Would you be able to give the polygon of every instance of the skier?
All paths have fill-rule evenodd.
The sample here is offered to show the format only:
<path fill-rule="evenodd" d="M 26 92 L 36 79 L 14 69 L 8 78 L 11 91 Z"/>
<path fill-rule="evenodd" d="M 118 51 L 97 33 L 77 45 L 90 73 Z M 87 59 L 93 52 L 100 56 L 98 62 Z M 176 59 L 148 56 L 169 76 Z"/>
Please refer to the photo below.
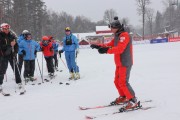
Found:
<path fill-rule="evenodd" d="M 126 109 L 130 109 L 134 108 L 138 106 L 138 104 L 137 100 L 135 96 L 135 92 L 134 91 L 129 83 L 129 80 L 131 68 L 133 63 L 132 48 L 132 41 L 129 34 L 125 31 L 123 26 L 118 19 L 118 17 L 114 17 L 114 21 L 109 24 L 109 26 L 114 34 L 114 39 L 110 40 L 112 41 L 106 44 L 101 44 L 97 45 L 93 44 L 91 46 L 92 50 L 94 48 L 98 49 L 98 52 L 101 54 L 107 53 L 108 54 L 114 54 L 114 58 L 116 66 L 115 74 L 115 78 L 114 82 L 119 94 L 119 97 L 115 99 L 115 100 L 111 102 L 111 105 L 115 105 L 123 103 L 126 103 L 124 107 Z"/>
<path fill-rule="evenodd" d="M 43 35 L 42 40 L 40 43 L 41 49 L 43 53 L 45 58 L 48 71 L 48 74 L 51 79 L 54 75 L 54 70 L 53 61 L 53 57 L 54 53 L 53 46 L 52 42 L 50 41 L 48 36 L 44 36 Z"/>
<path fill-rule="evenodd" d="M 21 71 L 23 63 L 23 55 L 21 51 L 20 50 L 19 48 L 18 53 L 18 63 L 20 74 L 21 72 Z M 19 46 L 20 42 L 24 41 L 26 39 L 23 37 L 26 37 L 24 36 L 30 32 L 27 30 L 23 30 L 22 34 L 19 36 L 17 42 Z"/>
<path fill-rule="evenodd" d="M 63 53 L 65 50 L 65 56 L 68 68 L 70 73 L 70 77 L 69 78 L 70 80 L 75 79 L 75 80 L 80 79 L 79 69 L 80 68 L 76 65 L 75 58 L 79 52 L 79 45 L 77 39 L 72 33 L 70 29 L 70 27 L 66 27 L 65 30 L 65 34 L 66 34 L 64 38 L 63 39 L 63 46 L 62 50 L 59 51 L 60 57 L 62 52 Z"/>
<path fill-rule="evenodd" d="M 24 66 L 24 77 L 26 82 L 30 81 L 34 81 L 35 80 L 34 76 L 35 64 L 35 60 L 37 52 L 40 51 L 40 46 L 36 41 L 32 40 L 32 38 L 31 33 L 27 33 L 24 35 L 24 39 L 26 39 L 21 42 L 20 43 L 19 47 L 20 49 L 19 51 L 23 54 Z"/>
<path fill-rule="evenodd" d="M 52 36 L 49 36 L 50 41 L 53 43 L 54 54 L 53 58 L 55 62 L 54 65 L 56 71 L 58 71 L 58 61 L 57 57 L 59 44 L 56 42 Z"/>
<path fill-rule="evenodd" d="M 19 90 L 23 90 L 21 89 L 23 88 L 21 79 L 19 70 L 18 69 L 17 60 L 16 58 L 18 50 L 18 45 L 16 40 L 17 38 L 15 34 L 15 33 L 10 30 L 10 25 L 6 23 L 2 23 L 0 27 L 0 88 L 2 91 L 2 86 L 4 77 L 4 73 L 5 74 L 8 67 L 8 62 L 9 62 L 14 72 L 15 76 L 16 83 Z"/>

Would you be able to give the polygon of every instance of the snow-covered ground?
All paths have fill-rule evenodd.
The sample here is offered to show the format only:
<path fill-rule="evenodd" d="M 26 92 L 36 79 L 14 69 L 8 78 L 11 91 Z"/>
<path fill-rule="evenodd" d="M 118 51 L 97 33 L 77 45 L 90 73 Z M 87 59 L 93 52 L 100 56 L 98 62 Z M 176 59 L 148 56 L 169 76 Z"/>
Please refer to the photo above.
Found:
<path fill-rule="evenodd" d="M 7 73 L 7 83 L 5 78 L 4 85 L 4 90 L 10 92 L 12 96 L 8 97 L 0 96 L 0 120 L 84 120 L 86 115 L 96 115 L 118 111 L 119 106 L 94 110 L 80 111 L 77 106 L 94 106 L 108 104 L 118 96 L 118 94 L 113 83 L 115 66 L 114 64 L 113 55 L 102 55 L 98 54 L 97 50 L 87 49 L 82 49 L 78 57 L 77 62 L 80 68 L 82 78 L 77 81 L 68 81 L 68 71 L 61 60 L 59 60 L 59 68 L 63 70 L 63 72 L 58 72 L 56 79 L 54 79 L 52 83 L 46 83 L 34 86 L 30 85 L 25 86 L 27 91 L 25 95 L 22 96 L 15 94 L 14 90 L 15 86 L 13 78 L 13 73 L 9 65 Z M 131 72 L 130 82 L 136 93 L 139 100 L 145 100 L 152 99 L 154 102 L 143 104 L 145 106 L 155 106 L 155 108 L 145 111 L 137 111 L 96 118 L 99 120 L 168 120 L 176 120 L 180 119 L 180 94 L 179 96 L 180 88 L 180 42 L 175 43 L 150 44 L 134 45 L 134 65 Z M 38 67 L 36 62 L 35 78 L 36 76 L 41 83 L 41 78 L 39 72 Z M 41 53 L 39 53 L 38 58 L 40 65 L 42 65 Z M 48 73 L 44 62 L 44 71 L 43 69 L 44 76 Z M 64 85 L 67 81 L 71 85 Z M 62 59 L 65 63 L 64 55 L 63 55 Z M 65 83 L 59 86 L 59 82 Z"/>

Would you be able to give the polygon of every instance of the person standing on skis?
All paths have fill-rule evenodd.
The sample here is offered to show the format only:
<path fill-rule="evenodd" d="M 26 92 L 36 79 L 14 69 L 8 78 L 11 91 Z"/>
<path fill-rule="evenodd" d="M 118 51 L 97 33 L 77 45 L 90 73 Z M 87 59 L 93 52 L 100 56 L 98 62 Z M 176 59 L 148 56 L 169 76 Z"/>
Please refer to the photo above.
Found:
<path fill-rule="evenodd" d="M 124 30 L 124 26 L 122 25 L 118 19 L 118 17 L 114 17 L 114 21 L 112 21 L 109 25 L 109 26 L 114 34 L 114 39 L 112 39 L 109 43 L 105 44 L 101 44 L 97 45 L 93 44 L 89 47 L 93 48 L 91 49 L 95 48 L 99 50 L 97 51 L 101 54 L 114 54 L 115 66 L 116 64 L 115 77 L 114 82 L 119 94 L 119 97 L 115 99 L 115 100 L 111 102 L 111 105 L 115 105 L 119 104 L 126 103 L 124 107 L 126 109 L 131 109 L 137 107 L 138 103 L 136 97 L 135 98 L 135 93 L 130 84 L 129 85 L 129 80 L 131 68 L 133 64 L 132 45 L 132 40 L 129 34 Z"/>
<path fill-rule="evenodd" d="M 35 60 L 37 52 L 40 51 L 40 46 L 36 41 L 32 40 L 32 36 L 31 33 L 26 33 L 24 36 L 25 41 L 24 39 L 19 45 L 19 51 L 23 54 L 24 66 L 24 77 L 26 82 L 30 81 L 34 81 L 35 80 L 34 76 L 35 66 Z"/>
<path fill-rule="evenodd" d="M 77 39 L 76 36 L 73 35 L 71 31 L 70 27 L 66 27 L 65 30 L 65 34 L 66 34 L 64 38 L 63 39 L 63 46 L 62 50 L 59 51 L 60 57 L 62 52 L 63 53 L 65 50 L 65 56 L 66 60 L 70 75 L 69 79 L 71 79 L 69 80 L 76 79 L 74 80 L 80 79 L 79 68 L 76 63 L 75 58 L 79 52 L 79 44 Z"/>
<path fill-rule="evenodd" d="M 20 50 L 19 48 L 18 53 L 18 63 L 20 74 L 21 72 L 21 71 L 23 63 L 24 59 L 23 61 L 23 54 Z M 23 30 L 22 34 L 20 35 L 19 36 L 17 40 L 18 45 L 20 45 L 21 42 L 25 40 L 25 35 L 29 33 L 29 31 L 27 30 Z"/>
<path fill-rule="evenodd" d="M 51 79 L 54 75 L 54 70 L 53 59 L 54 53 L 53 44 L 50 40 L 48 36 L 44 36 L 43 35 L 42 40 L 40 43 L 41 49 L 44 55 L 44 59 L 45 58 L 48 71 L 48 75 Z"/>
<path fill-rule="evenodd" d="M 15 79 L 17 86 L 19 89 L 23 88 L 22 83 L 22 81 L 20 75 L 19 68 L 18 70 L 17 58 L 16 58 L 18 50 L 17 38 L 15 34 L 16 33 L 13 33 L 10 29 L 10 25 L 6 23 L 2 23 L 0 27 L 0 90 L 2 90 L 2 87 L 4 76 L 8 67 L 8 62 L 9 62 L 12 68 L 15 73 L 14 72 L 15 76 Z"/>

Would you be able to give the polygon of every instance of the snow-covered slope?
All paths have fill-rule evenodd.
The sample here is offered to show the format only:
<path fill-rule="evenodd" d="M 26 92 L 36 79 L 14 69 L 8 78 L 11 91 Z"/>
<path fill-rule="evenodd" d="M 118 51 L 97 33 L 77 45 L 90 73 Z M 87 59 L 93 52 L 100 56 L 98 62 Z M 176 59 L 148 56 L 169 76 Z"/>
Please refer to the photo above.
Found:
<path fill-rule="evenodd" d="M 5 79 L 3 86 L 5 91 L 10 92 L 12 96 L 8 97 L 0 96 L 0 120 L 84 120 L 86 115 L 98 115 L 118 111 L 119 107 L 118 106 L 94 110 L 80 111 L 77 106 L 94 106 L 108 104 L 118 96 L 118 94 L 113 83 L 115 66 L 114 64 L 113 55 L 106 54 L 102 55 L 98 54 L 97 50 L 87 49 L 82 49 L 78 57 L 77 62 L 80 68 L 82 78 L 77 81 L 68 81 L 68 71 L 61 60 L 59 58 L 59 69 L 63 69 L 63 72 L 57 72 L 57 77 L 52 82 L 34 86 L 30 85 L 25 86 L 27 91 L 26 94 L 21 96 L 14 93 L 15 84 L 13 78 L 13 73 L 9 65 L 7 72 L 7 83 Z M 180 42 L 175 43 L 151 44 L 134 46 L 134 64 L 131 73 L 130 83 L 134 89 L 139 100 L 153 99 L 152 103 L 143 104 L 146 106 L 155 106 L 156 108 L 145 111 L 137 111 L 96 118 L 99 120 L 157 120 L 161 119 L 166 120 L 178 120 L 180 117 L 180 98 L 179 94 L 180 90 Z M 41 83 L 41 79 L 36 61 L 36 65 L 35 78 L 36 76 Z M 38 60 L 41 67 L 42 63 L 42 57 L 40 52 L 38 55 Z M 44 68 L 43 72 L 44 76 L 48 75 L 44 60 Z M 71 85 L 64 85 L 67 81 Z M 64 55 L 63 55 L 62 59 L 65 63 Z M 59 82 L 65 83 L 59 86 Z"/>

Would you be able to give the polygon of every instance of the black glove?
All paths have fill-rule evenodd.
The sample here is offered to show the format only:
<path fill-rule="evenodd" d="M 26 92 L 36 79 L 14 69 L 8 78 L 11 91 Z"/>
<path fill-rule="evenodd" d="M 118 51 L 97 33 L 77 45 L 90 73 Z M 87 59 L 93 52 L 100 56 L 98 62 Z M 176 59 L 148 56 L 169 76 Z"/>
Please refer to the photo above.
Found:
<path fill-rule="evenodd" d="M 24 50 L 21 51 L 25 57 L 26 54 L 26 51 Z"/>
<path fill-rule="evenodd" d="M 59 55 L 61 59 L 61 53 L 65 52 L 63 50 L 59 50 Z"/>
<path fill-rule="evenodd" d="M 109 48 L 110 47 L 102 47 L 98 49 L 98 52 L 101 54 L 107 53 L 107 52 Z"/>
<path fill-rule="evenodd" d="M 44 48 L 42 46 L 41 51 L 44 51 Z"/>
<path fill-rule="evenodd" d="M 93 44 L 92 43 L 90 47 L 93 49 L 96 48 L 94 49 L 99 49 L 101 46 Z"/>
<path fill-rule="evenodd" d="M 35 57 L 37 54 L 37 50 L 35 50 L 34 53 Z"/>
<path fill-rule="evenodd" d="M 64 52 L 63 50 L 59 50 L 59 54 L 60 54 Z"/>

